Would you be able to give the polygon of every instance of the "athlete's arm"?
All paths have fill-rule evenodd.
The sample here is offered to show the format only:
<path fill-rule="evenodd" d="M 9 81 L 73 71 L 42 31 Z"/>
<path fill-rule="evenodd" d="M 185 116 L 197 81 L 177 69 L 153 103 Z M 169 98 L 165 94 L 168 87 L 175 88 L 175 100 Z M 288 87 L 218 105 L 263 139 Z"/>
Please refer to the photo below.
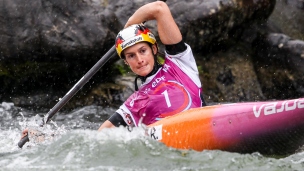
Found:
<path fill-rule="evenodd" d="M 176 44 L 182 41 L 182 36 L 180 31 L 178 27 L 173 18 L 169 8 L 166 3 L 165 3 L 161 1 L 154 1 L 156 2 L 149 3 L 139 8 L 129 19 L 125 26 L 126 27 L 135 24 L 139 24 L 145 21 L 152 20 L 156 20 L 157 24 L 158 34 L 162 43 L 166 45 L 171 45 Z"/>
<path fill-rule="evenodd" d="M 111 117 L 102 124 L 98 130 L 99 131 L 100 131 L 104 128 L 110 128 L 122 126 L 127 126 L 127 125 L 123 119 L 122 116 L 117 113 L 114 113 Z"/>
<path fill-rule="evenodd" d="M 98 131 L 100 131 L 105 128 L 111 128 L 116 127 L 108 120 L 107 120 L 99 127 Z"/>

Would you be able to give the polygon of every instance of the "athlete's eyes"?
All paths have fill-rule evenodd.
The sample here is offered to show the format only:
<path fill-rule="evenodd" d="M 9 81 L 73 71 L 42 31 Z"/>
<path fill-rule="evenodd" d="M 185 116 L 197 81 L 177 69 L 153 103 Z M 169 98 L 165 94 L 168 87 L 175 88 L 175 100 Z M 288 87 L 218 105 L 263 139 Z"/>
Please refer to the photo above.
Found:
<path fill-rule="evenodd" d="M 146 51 L 146 49 L 142 49 L 141 48 L 140 53 L 145 53 Z"/>
<path fill-rule="evenodd" d="M 133 54 L 128 54 L 127 53 L 126 58 L 134 58 L 136 56 Z"/>
<path fill-rule="evenodd" d="M 136 57 L 136 55 L 141 54 L 141 55 L 145 55 L 148 51 L 147 48 L 143 47 L 140 48 L 136 51 L 138 52 L 133 53 L 135 52 L 125 54 L 125 57 L 129 59 L 132 59 Z"/>
<path fill-rule="evenodd" d="M 143 55 L 147 54 L 148 53 L 148 49 L 145 47 L 141 47 L 143 48 L 139 49 L 139 53 Z"/>

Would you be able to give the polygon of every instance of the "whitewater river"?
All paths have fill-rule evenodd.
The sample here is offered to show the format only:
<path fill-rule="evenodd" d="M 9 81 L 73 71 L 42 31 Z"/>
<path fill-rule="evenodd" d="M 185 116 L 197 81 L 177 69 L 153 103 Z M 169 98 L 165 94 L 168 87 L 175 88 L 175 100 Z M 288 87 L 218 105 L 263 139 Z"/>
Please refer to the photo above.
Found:
<path fill-rule="evenodd" d="M 264 156 L 258 153 L 248 154 L 242 154 L 219 151 L 215 150 L 201 152 L 180 150 L 169 148 L 160 143 L 145 137 L 143 128 L 138 128 L 130 132 L 122 128 L 109 129 L 101 132 L 96 131 L 104 119 L 108 118 L 108 113 L 112 113 L 114 109 L 106 109 L 95 106 L 89 106 L 66 113 L 57 113 L 54 121 L 43 128 L 37 128 L 36 120 L 41 120 L 39 116 L 43 116 L 44 112 L 35 112 L 16 107 L 11 103 L 1 102 L 0 107 L 0 170 L 97 170 L 160 170 L 166 171 L 171 170 L 207 170 L 235 171 L 239 170 L 250 171 L 248 170 L 286 171 L 299 171 L 304 169 L 304 152 L 299 152 L 289 156 Z M 46 141 L 38 143 L 34 142 L 27 143 L 21 150 L 17 145 L 19 141 L 21 130 L 26 127 L 34 128 L 44 132 L 44 137 Z"/>

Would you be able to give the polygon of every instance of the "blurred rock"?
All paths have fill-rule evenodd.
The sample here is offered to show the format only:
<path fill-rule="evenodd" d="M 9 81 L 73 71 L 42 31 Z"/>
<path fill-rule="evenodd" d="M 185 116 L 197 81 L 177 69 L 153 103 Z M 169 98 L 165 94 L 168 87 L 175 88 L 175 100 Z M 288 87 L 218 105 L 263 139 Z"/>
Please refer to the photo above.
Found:
<path fill-rule="evenodd" d="M 304 95 L 303 84 L 303 43 L 303 26 L 302 21 L 303 3 L 295 0 L 258 0 L 254 1 L 240 0 L 219 0 L 207 1 L 191 0 L 187 1 L 171 0 L 167 2 L 186 42 L 191 46 L 195 54 L 204 87 L 204 95 L 207 102 L 231 102 L 291 98 L 299 97 Z M 134 11 L 140 6 L 153 0 L 136 0 L 132 1 L 118 0 L 92 0 L 69 0 L 65 1 L 53 0 L 36 1 L 2 0 L 0 11 L 0 101 L 11 101 L 20 106 L 40 105 L 45 107 L 54 105 L 58 97 L 62 97 L 113 45 L 116 35 Z M 116 66 L 118 58 L 112 58 L 67 105 L 70 109 L 77 106 L 94 104 L 103 105 L 118 105 L 132 93 L 133 81 L 121 79 L 123 74 Z M 155 22 L 151 21 L 145 24 L 156 34 Z"/>

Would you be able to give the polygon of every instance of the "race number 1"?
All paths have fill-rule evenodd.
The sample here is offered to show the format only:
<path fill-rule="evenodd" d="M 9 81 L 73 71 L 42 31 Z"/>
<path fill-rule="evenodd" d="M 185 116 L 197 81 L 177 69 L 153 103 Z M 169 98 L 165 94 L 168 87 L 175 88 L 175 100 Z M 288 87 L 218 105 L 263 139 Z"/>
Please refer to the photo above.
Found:
<path fill-rule="evenodd" d="M 168 108 L 171 107 L 171 103 L 169 97 L 168 92 L 166 89 L 165 91 L 160 94 L 163 94 L 164 95 L 166 103 Z"/>

